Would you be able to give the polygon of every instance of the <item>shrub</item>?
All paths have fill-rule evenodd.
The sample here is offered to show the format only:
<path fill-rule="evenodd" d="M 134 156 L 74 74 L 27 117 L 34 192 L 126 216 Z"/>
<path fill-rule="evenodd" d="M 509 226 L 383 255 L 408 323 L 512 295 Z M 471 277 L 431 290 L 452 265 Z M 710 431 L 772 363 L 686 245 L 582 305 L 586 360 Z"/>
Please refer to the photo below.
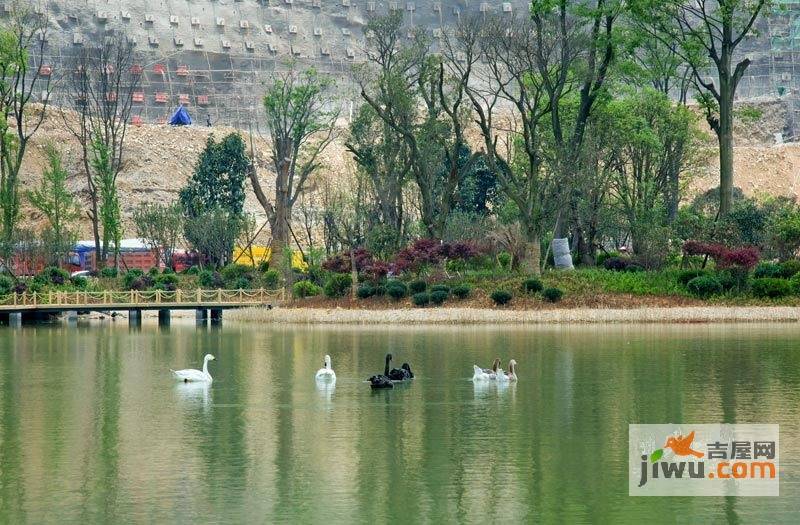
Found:
<path fill-rule="evenodd" d="M 510 302 L 513 296 L 510 292 L 503 290 L 496 290 L 491 293 L 490 297 L 494 301 L 496 305 L 504 305 Z"/>
<path fill-rule="evenodd" d="M 106 268 L 102 268 L 99 272 L 99 277 L 106 278 L 115 278 L 118 276 L 118 272 L 116 268 L 112 267 L 104 267 Z"/>
<path fill-rule="evenodd" d="M 338 273 L 330 276 L 326 282 L 324 288 L 324 292 L 327 297 L 334 298 L 342 297 L 346 295 L 352 285 L 352 278 L 350 274 L 342 273 Z"/>
<path fill-rule="evenodd" d="M 152 277 L 153 277 L 161 273 L 159 269 L 159 268 L 154 266 L 148 269 L 147 274 Z"/>
<path fill-rule="evenodd" d="M 12 291 L 15 293 L 20 294 L 25 293 L 28 289 L 28 285 L 24 282 L 19 281 L 15 284 L 14 285 Z M 2 294 L 2 291 L 0 291 L 0 294 Z"/>
<path fill-rule="evenodd" d="M 357 296 L 361 299 L 365 299 L 371 297 L 375 294 L 375 288 L 371 285 L 367 283 L 363 283 L 358 287 L 357 292 Z"/>
<path fill-rule="evenodd" d="M 632 262 L 631 258 L 623 257 L 609 257 L 604 263 L 604 268 L 608 270 L 617 271 L 624 271 Z"/>
<path fill-rule="evenodd" d="M 193 265 L 191 266 L 184 271 L 188 275 L 197 275 L 200 273 L 200 269 L 197 265 Z"/>
<path fill-rule="evenodd" d="M 232 285 L 233 289 L 241 290 L 252 289 L 252 284 L 251 280 L 246 277 L 242 276 L 233 281 Z"/>
<path fill-rule="evenodd" d="M 560 288 L 550 287 L 552 288 L 547 288 L 542 291 L 542 297 L 549 302 L 554 303 L 560 301 L 563 296 L 563 292 Z"/>
<path fill-rule="evenodd" d="M 688 282 L 697 277 L 703 276 L 708 274 L 708 271 L 701 269 L 686 269 L 688 270 L 683 270 L 678 273 L 677 280 L 681 285 L 686 286 Z"/>
<path fill-rule="evenodd" d="M 249 266 L 234 263 L 225 266 L 220 271 L 222 278 L 226 281 L 235 281 L 243 277 L 251 278 L 253 268 Z"/>
<path fill-rule="evenodd" d="M 308 297 L 317 296 L 322 293 L 322 288 L 310 281 L 306 280 L 302 280 L 294 283 L 292 287 L 293 295 L 298 298 L 304 298 Z"/>
<path fill-rule="evenodd" d="M 382 296 L 386 295 L 386 286 L 382 284 L 379 284 L 374 287 L 374 295 L 377 296 Z"/>
<path fill-rule="evenodd" d="M 723 289 L 722 285 L 717 278 L 709 275 L 696 277 L 687 283 L 687 288 L 689 292 L 698 297 L 705 298 L 722 293 Z"/>
<path fill-rule="evenodd" d="M 51 266 L 52 267 L 47 267 L 42 270 L 39 275 L 41 276 L 43 282 L 52 284 L 57 285 L 63 285 L 68 281 L 70 277 L 68 272 L 60 268 Z"/>
<path fill-rule="evenodd" d="M 793 275 L 789 280 L 789 282 L 792 292 L 797 295 L 800 295 L 800 273 Z"/>
<path fill-rule="evenodd" d="M 273 269 L 265 272 L 263 278 L 264 285 L 267 289 L 272 290 L 280 288 L 281 276 L 279 271 Z"/>
<path fill-rule="evenodd" d="M 162 274 L 156 277 L 154 287 L 159 290 L 172 291 L 176 291 L 179 280 L 176 274 L 172 273 L 173 274 Z"/>
<path fill-rule="evenodd" d="M 431 293 L 436 292 L 443 292 L 447 295 L 449 295 L 451 291 L 450 287 L 446 285 L 442 284 L 438 284 L 431 287 L 430 286 L 430 291 Z"/>
<path fill-rule="evenodd" d="M 260 261 L 258 265 L 258 271 L 261 273 L 265 273 L 269 271 L 269 262 L 267 261 Z"/>
<path fill-rule="evenodd" d="M 455 285 L 452 290 L 452 294 L 456 297 L 460 299 L 464 299 L 468 297 L 471 293 L 471 289 L 469 285 L 465 284 Z"/>
<path fill-rule="evenodd" d="M 800 273 L 800 260 L 795 259 L 791 259 L 781 263 L 781 277 L 788 279 L 799 273 Z"/>
<path fill-rule="evenodd" d="M 164 274 L 174 274 L 176 273 L 172 268 L 167 266 L 167 267 L 164 268 L 162 272 Z"/>
<path fill-rule="evenodd" d="M 427 289 L 427 283 L 422 280 L 416 280 L 409 283 L 408 288 L 410 293 L 415 294 L 423 292 Z"/>
<path fill-rule="evenodd" d="M 426 292 L 421 292 L 413 295 L 412 300 L 413 304 L 417 306 L 424 306 L 428 305 L 431 300 L 431 296 Z"/>
<path fill-rule="evenodd" d="M 436 291 L 431 291 L 430 295 L 430 299 L 432 303 L 436 305 L 440 305 L 444 303 L 448 297 L 449 293 L 445 291 L 441 290 L 434 290 Z"/>
<path fill-rule="evenodd" d="M 84 276 L 74 276 L 76 277 L 71 277 L 70 280 L 73 286 L 77 288 L 82 289 L 86 287 L 88 283 L 88 279 Z"/>
<path fill-rule="evenodd" d="M 714 277 L 718 280 L 722 287 L 723 291 L 730 291 L 736 288 L 742 288 L 744 283 L 739 279 L 737 274 L 728 270 L 722 270 L 714 274 Z M 746 276 L 744 280 L 746 282 Z"/>
<path fill-rule="evenodd" d="M 611 258 L 619 258 L 620 254 L 617 252 L 608 252 L 602 251 L 596 255 L 595 262 L 597 266 L 604 266 L 605 261 Z"/>
<path fill-rule="evenodd" d="M 781 277 L 782 273 L 781 265 L 775 263 L 769 262 L 760 262 L 755 268 L 753 272 L 753 277 L 758 279 L 759 278 L 776 278 Z"/>
<path fill-rule="evenodd" d="M 198 275 L 198 283 L 201 287 L 206 288 L 220 288 L 225 284 L 221 276 L 218 272 L 213 272 L 209 270 L 202 270 Z"/>
<path fill-rule="evenodd" d="M 12 292 L 14 286 L 14 282 L 12 278 L 7 275 L 2 274 L 4 275 L 0 275 L 0 295 L 4 295 L 8 294 Z"/>
<path fill-rule="evenodd" d="M 408 290 L 405 284 L 400 281 L 396 280 L 392 280 L 387 283 L 385 287 L 386 291 L 386 294 L 396 300 L 399 300 L 403 298 L 408 294 Z"/>
<path fill-rule="evenodd" d="M 529 294 L 533 293 L 537 293 L 543 290 L 544 286 L 540 280 L 536 278 L 530 278 L 523 281 L 522 286 L 523 291 Z"/>
<path fill-rule="evenodd" d="M 497 254 L 497 260 L 499 264 L 502 269 L 506 270 L 510 269 L 512 261 L 512 255 L 505 251 L 503 251 Z"/>
<path fill-rule="evenodd" d="M 764 298 L 778 298 L 786 296 L 790 294 L 792 290 L 790 283 L 784 279 L 768 277 L 756 278 L 752 280 L 751 285 L 752 292 L 755 297 Z"/>
<path fill-rule="evenodd" d="M 140 291 L 149 289 L 153 284 L 152 276 L 142 274 L 141 276 L 136 277 L 131 280 L 129 285 L 126 288 L 130 290 L 136 290 Z"/>
<path fill-rule="evenodd" d="M 131 269 L 126 272 L 123 278 L 123 287 L 126 289 L 142 289 L 140 288 L 131 288 L 134 281 L 144 276 L 144 272 L 139 269 Z"/>

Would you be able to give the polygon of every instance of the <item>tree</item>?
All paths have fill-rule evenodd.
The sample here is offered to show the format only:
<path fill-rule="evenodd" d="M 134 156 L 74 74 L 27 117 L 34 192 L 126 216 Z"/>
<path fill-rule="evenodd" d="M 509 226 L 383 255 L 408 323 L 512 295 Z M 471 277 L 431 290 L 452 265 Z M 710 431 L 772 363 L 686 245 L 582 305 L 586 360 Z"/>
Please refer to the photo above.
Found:
<path fill-rule="evenodd" d="M 291 264 L 283 264 L 281 259 L 288 250 L 290 238 L 290 223 L 293 207 L 304 189 L 309 178 L 321 165 L 320 156 L 334 138 L 334 125 L 339 113 L 333 110 L 332 84 L 330 79 L 320 75 L 312 68 L 302 73 L 290 72 L 277 77 L 267 91 L 263 100 L 267 118 L 267 126 L 271 141 L 271 155 L 276 174 L 275 195 L 271 200 L 263 190 L 253 162 L 249 175 L 257 199 L 267 214 L 271 229 L 271 266 L 286 268 L 286 285 L 291 286 Z"/>
<path fill-rule="evenodd" d="M 207 140 L 205 148 L 199 157 L 192 176 L 185 187 L 180 192 L 180 202 L 184 216 L 184 234 L 187 241 L 207 258 L 212 265 L 224 265 L 229 259 L 242 225 L 244 200 L 245 196 L 244 183 L 251 166 L 250 160 L 246 154 L 244 141 L 239 133 L 231 133 L 217 143 L 212 135 Z"/>
<path fill-rule="evenodd" d="M 96 264 L 100 264 L 107 259 L 110 242 L 119 237 L 118 207 L 116 181 L 123 166 L 123 157 L 127 128 L 133 104 L 133 95 L 140 85 L 142 69 L 136 64 L 135 43 L 122 36 L 116 36 L 105 40 L 99 45 L 82 47 L 71 62 L 71 72 L 65 82 L 65 91 L 75 113 L 62 111 L 65 126 L 77 139 L 81 147 L 81 158 L 86 176 L 89 207 L 87 214 L 92 223 L 96 254 Z M 114 244 L 115 254 L 118 262 L 118 245 Z"/>
<path fill-rule="evenodd" d="M 656 29 L 651 35 L 664 43 L 678 42 L 680 56 L 690 67 L 694 85 L 699 92 L 698 98 L 704 111 L 707 122 L 718 138 L 720 166 L 720 193 L 719 216 L 723 217 L 731 211 L 733 200 L 733 126 L 734 100 L 738 84 L 752 61 L 746 56 L 738 61 L 734 58 L 739 46 L 751 32 L 768 0 L 639 0 L 631 5 L 639 19 L 655 22 Z M 716 81 L 706 76 L 710 66 L 716 71 Z"/>
<path fill-rule="evenodd" d="M 19 173 L 30 140 L 42 124 L 49 102 L 51 87 L 50 77 L 43 68 L 46 48 L 48 22 L 45 17 L 35 14 L 29 6 L 14 2 L 11 7 L 10 18 L 0 26 L 0 257 L 7 261 L 13 253 L 20 209 L 19 186 Z M 41 104 L 36 109 L 31 106 L 35 103 Z"/>
<path fill-rule="evenodd" d="M 152 249 L 156 252 L 157 259 L 163 262 L 166 267 L 171 268 L 173 264 L 173 255 L 184 230 L 183 215 L 180 203 L 175 202 L 170 204 L 144 203 L 133 210 L 133 221 L 139 238 Z"/>
<path fill-rule="evenodd" d="M 51 144 L 47 144 L 45 150 L 48 161 L 48 166 L 43 172 L 42 180 L 39 188 L 27 192 L 27 196 L 32 206 L 43 214 L 47 220 L 48 224 L 41 234 L 43 249 L 48 265 L 58 266 L 63 262 L 76 241 L 77 235 L 70 227 L 70 223 L 78 218 L 80 213 L 76 200 L 66 186 L 68 172 L 63 168 L 61 155 Z"/>

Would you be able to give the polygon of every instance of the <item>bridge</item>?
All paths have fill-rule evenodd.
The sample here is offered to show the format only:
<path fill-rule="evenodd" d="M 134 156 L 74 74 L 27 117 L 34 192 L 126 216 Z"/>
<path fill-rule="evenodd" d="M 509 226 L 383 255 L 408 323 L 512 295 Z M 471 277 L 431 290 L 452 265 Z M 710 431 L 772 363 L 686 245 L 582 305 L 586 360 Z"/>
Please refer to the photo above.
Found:
<path fill-rule="evenodd" d="M 285 290 L 270 291 L 262 288 L 253 290 L 201 290 L 183 290 L 167 291 L 163 290 L 141 291 L 136 290 L 122 291 L 109 290 L 101 291 L 61 291 L 12 293 L 0 297 L 0 316 L 7 317 L 10 325 L 17 326 L 22 322 L 23 316 L 34 318 L 49 315 L 65 315 L 69 318 L 76 317 L 79 312 L 90 312 L 127 311 L 132 324 L 140 323 L 142 310 L 158 310 L 160 323 L 168 323 L 171 310 L 196 310 L 196 320 L 204 322 L 210 317 L 212 321 L 221 319 L 223 310 L 246 307 L 270 306 L 285 298 Z"/>

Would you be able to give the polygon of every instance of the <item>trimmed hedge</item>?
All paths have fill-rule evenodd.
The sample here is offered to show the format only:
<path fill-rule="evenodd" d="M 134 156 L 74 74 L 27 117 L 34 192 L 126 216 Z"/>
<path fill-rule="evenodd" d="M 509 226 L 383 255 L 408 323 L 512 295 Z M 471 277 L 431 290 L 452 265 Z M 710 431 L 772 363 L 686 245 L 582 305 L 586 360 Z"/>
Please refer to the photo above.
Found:
<path fill-rule="evenodd" d="M 554 303 L 560 301 L 563 296 L 563 292 L 560 288 L 550 287 L 552 288 L 547 288 L 542 291 L 542 297 L 549 302 Z"/>
<path fill-rule="evenodd" d="M 544 288 L 542 281 L 536 278 L 531 278 L 524 280 L 522 285 L 523 291 L 530 294 L 533 293 L 537 293 L 543 290 Z"/>
<path fill-rule="evenodd" d="M 441 290 L 435 290 L 430 293 L 430 299 L 432 303 L 436 305 L 440 305 L 444 303 L 449 296 L 448 292 Z"/>
<path fill-rule="evenodd" d="M 465 299 L 470 295 L 471 291 L 471 287 L 467 284 L 462 284 L 454 286 L 452 290 L 452 294 L 456 297 L 460 299 Z"/>
<path fill-rule="evenodd" d="M 760 262 L 755 268 L 753 272 L 753 277 L 757 279 L 760 278 L 778 278 L 782 276 L 782 268 L 780 264 L 769 262 Z"/>
<path fill-rule="evenodd" d="M 414 305 L 422 307 L 428 305 L 431 300 L 431 296 L 426 292 L 420 292 L 412 295 L 412 301 Z"/>
<path fill-rule="evenodd" d="M 451 290 L 449 286 L 442 284 L 438 284 L 430 287 L 430 291 L 431 293 L 436 292 L 443 292 L 448 295 L 450 294 Z"/>
<path fill-rule="evenodd" d="M 361 299 L 366 299 L 375 295 L 375 288 L 371 285 L 367 283 L 364 283 L 358 286 L 357 293 L 357 297 Z"/>
<path fill-rule="evenodd" d="M 754 296 L 761 298 L 777 298 L 784 297 L 791 294 L 792 290 L 792 286 L 788 280 L 778 278 L 766 277 L 764 278 L 756 278 L 751 281 L 751 289 Z"/>
<path fill-rule="evenodd" d="M 402 282 L 397 280 L 391 280 L 385 285 L 386 295 L 388 295 L 394 299 L 399 300 L 405 297 L 408 293 L 408 289 L 406 285 Z"/>
<path fill-rule="evenodd" d="M 327 280 L 324 287 L 324 292 L 327 297 L 334 298 L 342 297 L 346 295 L 352 286 L 352 276 L 349 274 L 337 273 L 331 275 Z"/>
<path fill-rule="evenodd" d="M 490 297 L 494 301 L 496 305 L 500 305 L 500 306 L 508 304 L 512 299 L 513 297 L 511 293 L 505 290 L 496 290 L 491 293 Z"/>
<path fill-rule="evenodd" d="M 308 280 L 302 280 L 294 283 L 292 287 L 293 295 L 298 298 L 304 298 L 308 297 L 317 296 L 322 293 L 322 288 Z"/>
<path fill-rule="evenodd" d="M 686 286 L 688 282 L 697 277 L 708 275 L 710 273 L 706 270 L 702 269 L 688 269 L 682 271 L 678 273 L 677 280 L 681 285 Z"/>
<path fill-rule="evenodd" d="M 426 291 L 427 287 L 427 283 L 422 280 L 416 280 L 409 283 L 408 287 L 409 293 L 415 294 L 420 293 Z"/>
<path fill-rule="evenodd" d="M 703 298 L 721 294 L 723 291 L 722 285 L 718 279 L 712 276 L 700 276 L 690 280 L 687 284 L 687 288 L 689 292 L 696 296 Z"/>

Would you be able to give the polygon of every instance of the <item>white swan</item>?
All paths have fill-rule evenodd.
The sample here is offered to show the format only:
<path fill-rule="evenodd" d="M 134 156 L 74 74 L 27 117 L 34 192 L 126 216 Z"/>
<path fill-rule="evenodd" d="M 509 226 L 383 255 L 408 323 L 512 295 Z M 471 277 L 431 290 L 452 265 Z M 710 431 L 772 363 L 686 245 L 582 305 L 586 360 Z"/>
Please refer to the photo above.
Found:
<path fill-rule="evenodd" d="M 329 355 L 324 355 L 324 367 L 320 369 L 316 372 L 315 379 L 322 381 L 327 381 L 336 382 L 336 375 L 334 371 L 331 366 L 331 359 Z"/>
<path fill-rule="evenodd" d="M 473 365 L 474 373 L 472 380 L 475 381 L 489 381 L 495 379 L 495 374 L 486 372 L 481 368 L 475 365 Z"/>
<path fill-rule="evenodd" d="M 212 382 L 212 378 L 208 371 L 208 362 L 216 358 L 210 354 L 206 354 L 204 358 L 204 362 L 202 371 L 194 369 L 187 369 L 175 371 L 172 371 L 175 376 L 180 380 L 186 382 L 205 382 L 209 383 Z"/>
<path fill-rule="evenodd" d="M 516 368 L 516 362 L 513 358 L 509 362 L 509 372 L 507 373 L 499 368 L 497 372 L 497 380 L 500 382 L 513 382 L 517 381 Z"/>

